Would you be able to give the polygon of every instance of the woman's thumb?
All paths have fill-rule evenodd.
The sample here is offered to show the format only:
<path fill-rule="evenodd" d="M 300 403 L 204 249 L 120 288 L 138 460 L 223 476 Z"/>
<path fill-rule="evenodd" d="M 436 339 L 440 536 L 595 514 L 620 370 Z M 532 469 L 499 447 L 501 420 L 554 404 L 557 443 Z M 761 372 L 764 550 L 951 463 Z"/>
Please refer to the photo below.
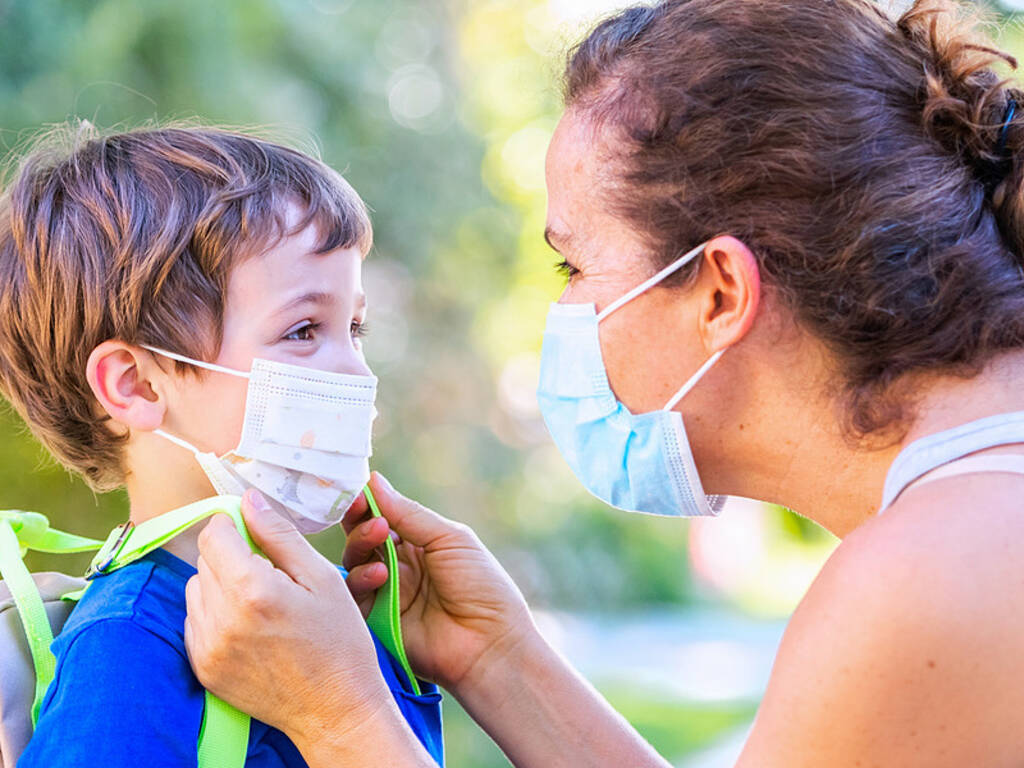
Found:
<path fill-rule="evenodd" d="M 439 537 L 454 532 L 454 524 L 437 513 L 406 497 L 394 489 L 385 477 L 377 472 L 372 472 L 369 485 L 383 517 L 388 521 L 389 525 L 402 539 L 416 546 L 426 546 Z"/>
<path fill-rule="evenodd" d="M 255 543 L 275 566 L 286 573 L 296 582 L 311 588 L 321 580 L 325 567 L 334 572 L 334 567 L 315 550 L 290 521 L 273 510 L 267 500 L 256 489 L 250 488 L 242 495 L 242 515 L 249 533 Z"/>

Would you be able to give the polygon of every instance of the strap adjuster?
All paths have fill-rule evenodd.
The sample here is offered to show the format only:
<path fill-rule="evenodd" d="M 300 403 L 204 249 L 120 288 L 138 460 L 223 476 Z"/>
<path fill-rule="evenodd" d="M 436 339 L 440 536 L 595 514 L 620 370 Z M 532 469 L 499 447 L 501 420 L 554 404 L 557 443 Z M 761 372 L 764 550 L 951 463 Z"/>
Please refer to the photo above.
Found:
<path fill-rule="evenodd" d="M 90 580 L 101 574 L 111 565 L 123 546 L 126 540 L 135 526 L 133 522 L 127 521 L 114 529 L 95 556 L 85 574 L 84 578 Z"/>

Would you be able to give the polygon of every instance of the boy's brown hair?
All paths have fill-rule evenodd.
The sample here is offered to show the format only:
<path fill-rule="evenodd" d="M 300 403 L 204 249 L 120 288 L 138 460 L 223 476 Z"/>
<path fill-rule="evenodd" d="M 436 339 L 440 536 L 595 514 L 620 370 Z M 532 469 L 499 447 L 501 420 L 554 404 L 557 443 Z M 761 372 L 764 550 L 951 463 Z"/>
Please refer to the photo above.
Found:
<path fill-rule="evenodd" d="M 35 434 L 60 462 L 83 475 L 92 488 L 105 491 L 125 482 L 120 450 L 125 440 L 106 427 L 107 416 L 98 405 L 85 376 L 91 350 L 107 339 L 158 346 L 199 359 L 214 359 L 220 346 L 224 305 L 230 268 L 239 260 L 264 252 L 283 236 L 316 226 L 319 253 L 345 247 L 369 248 L 371 229 L 364 203 L 340 175 L 316 159 L 258 137 L 224 129 L 180 125 L 101 135 L 87 123 L 63 125 L 36 142 L 14 169 L 13 177 L 0 196 L 0 382 L 4 393 Z M 283 216 L 292 201 L 306 211 L 297 225 L 288 230 Z"/>

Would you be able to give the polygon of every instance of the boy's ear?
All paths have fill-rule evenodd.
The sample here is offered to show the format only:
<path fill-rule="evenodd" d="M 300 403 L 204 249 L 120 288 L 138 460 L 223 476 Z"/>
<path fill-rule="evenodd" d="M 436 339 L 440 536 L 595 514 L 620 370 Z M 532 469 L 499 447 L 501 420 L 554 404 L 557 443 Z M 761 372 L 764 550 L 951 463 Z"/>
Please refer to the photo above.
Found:
<path fill-rule="evenodd" d="M 147 359 L 148 355 L 137 348 L 119 341 L 109 340 L 103 342 L 92 351 L 87 362 L 87 379 L 94 395 L 103 409 L 116 422 L 131 429 L 150 431 L 159 427 L 165 415 L 166 405 L 152 385 L 153 383 L 144 373 L 161 372 Z"/>

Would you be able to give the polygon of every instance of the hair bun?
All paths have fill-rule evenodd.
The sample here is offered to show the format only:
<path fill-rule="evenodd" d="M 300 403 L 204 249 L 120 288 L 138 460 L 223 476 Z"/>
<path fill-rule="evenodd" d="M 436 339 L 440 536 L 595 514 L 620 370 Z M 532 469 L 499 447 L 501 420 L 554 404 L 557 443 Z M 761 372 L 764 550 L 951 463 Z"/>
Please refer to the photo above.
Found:
<path fill-rule="evenodd" d="M 898 29 L 918 51 L 923 63 L 924 77 L 921 90 L 922 122 L 927 133 L 969 166 L 989 197 L 1005 240 L 1019 254 L 1024 253 L 1024 200 L 1021 193 L 1020 153 L 1022 141 L 1021 123 L 1024 119 L 1024 91 L 1008 86 L 1008 80 L 1000 77 L 994 67 L 1003 63 L 1016 70 L 1017 58 L 993 47 L 979 31 L 980 14 L 952 0 L 918 0 L 897 22 Z"/>

